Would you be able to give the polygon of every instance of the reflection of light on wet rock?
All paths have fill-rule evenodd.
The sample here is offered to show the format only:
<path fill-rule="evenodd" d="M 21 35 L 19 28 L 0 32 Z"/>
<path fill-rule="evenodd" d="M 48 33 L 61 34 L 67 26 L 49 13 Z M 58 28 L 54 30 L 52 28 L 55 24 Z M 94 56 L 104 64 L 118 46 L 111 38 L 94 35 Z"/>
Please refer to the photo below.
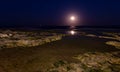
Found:
<path fill-rule="evenodd" d="M 73 31 L 69 32 L 73 35 L 75 34 L 75 31 Z"/>
<path fill-rule="evenodd" d="M 78 55 L 72 58 L 78 59 L 80 62 L 81 63 L 69 63 L 65 61 L 59 61 L 55 63 L 53 68 L 48 71 L 49 72 L 54 72 L 52 71 L 61 72 L 119 72 L 120 66 L 120 55 L 119 57 L 120 52 L 103 53 L 97 52 L 88 52 L 90 53 L 86 53 Z"/>
<path fill-rule="evenodd" d="M 72 29 L 69 33 L 72 35 L 75 35 L 77 32 L 73 30 Z"/>
<path fill-rule="evenodd" d="M 85 36 L 92 37 L 98 37 L 96 35 L 92 34 L 88 34 Z"/>
<path fill-rule="evenodd" d="M 103 38 L 116 40 L 120 41 L 120 33 L 107 32 L 103 32 L 103 33 L 105 36 L 100 36 L 100 38 Z M 108 36 L 106 36 L 106 35 L 107 35 Z"/>
<path fill-rule="evenodd" d="M 106 42 L 107 45 L 111 45 L 117 48 L 118 49 L 120 49 L 120 42 L 116 41 L 110 41 Z"/>
<path fill-rule="evenodd" d="M 111 39 L 115 40 L 120 41 L 120 33 L 114 33 L 104 32 L 102 33 L 103 35 L 89 34 L 84 35 L 86 36 L 91 37 L 94 37 L 106 39 Z"/>
<path fill-rule="evenodd" d="M 0 38 L 0 49 L 4 48 L 8 48 L 21 47 L 28 47 L 41 45 L 46 43 L 55 41 L 60 40 L 61 40 L 64 35 L 65 37 L 65 35 L 61 33 L 61 34 L 49 32 L 25 32 L 19 31 L 21 32 L 17 31 L 8 31 L 10 32 L 3 31 L 3 33 L 0 33 L 0 36 L 1 40 Z M 2 39 L 1 37 L 5 37 L 3 38 Z"/>
<path fill-rule="evenodd" d="M 94 53 L 87 53 L 79 55 L 75 57 L 74 58 L 78 59 L 81 63 L 82 64 L 88 68 L 99 70 L 101 70 L 103 72 L 105 71 L 110 72 L 115 72 L 111 70 L 114 68 L 114 64 L 116 66 L 117 65 L 119 71 L 120 67 L 120 58 L 118 56 L 120 52 L 105 53 L 102 53 L 96 52 Z"/>

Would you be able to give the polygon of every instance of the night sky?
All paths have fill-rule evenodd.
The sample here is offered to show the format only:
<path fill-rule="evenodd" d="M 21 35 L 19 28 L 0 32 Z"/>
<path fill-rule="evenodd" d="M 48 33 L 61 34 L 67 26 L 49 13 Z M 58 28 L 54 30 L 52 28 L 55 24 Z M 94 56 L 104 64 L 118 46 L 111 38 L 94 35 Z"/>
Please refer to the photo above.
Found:
<path fill-rule="evenodd" d="M 12 0 L 8 1 L 4 0 L 5 1 L 0 1 L 0 26 L 5 26 L 3 27 L 10 26 L 39 26 L 56 25 L 68 25 L 66 24 L 65 23 L 65 17 L 69 15 L 71 13 L 76 13 L 81 19 L 79 24 L 77 25 L 94 25 L 92 26 L 99 25 L 119 25 L 120 27 L 120 1 L 118 0 L 37 0 L 39 1 L 33 0 L 24 1 L 22 0 Z"/>

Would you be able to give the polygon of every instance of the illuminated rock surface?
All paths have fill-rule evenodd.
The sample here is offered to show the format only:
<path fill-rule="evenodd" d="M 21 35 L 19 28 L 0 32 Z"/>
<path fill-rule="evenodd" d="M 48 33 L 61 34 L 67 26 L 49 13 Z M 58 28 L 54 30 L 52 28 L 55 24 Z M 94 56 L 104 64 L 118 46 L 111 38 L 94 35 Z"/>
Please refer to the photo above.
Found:
<path fill-rule="evenodd" d="M 55 63 L 53 68 L 48 71 L 52 72 L 56 71 L 54 72 L 119 72 L 120 66 L 120 55 L 119 57 L 120 52 L 105 53 L 102 53 L 96 52 L 94 53 L 86 53 L 73 57 L 74 58 L 79 60 L 81 62 L 79 63 L 68 63 L 65 61 L 59 61 Z"/>

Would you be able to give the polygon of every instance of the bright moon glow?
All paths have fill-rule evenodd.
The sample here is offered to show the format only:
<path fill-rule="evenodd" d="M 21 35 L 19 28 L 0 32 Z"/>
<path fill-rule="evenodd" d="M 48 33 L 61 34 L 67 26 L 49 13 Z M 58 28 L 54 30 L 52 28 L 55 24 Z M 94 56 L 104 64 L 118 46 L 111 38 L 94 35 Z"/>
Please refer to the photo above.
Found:
<path fill-rule="evenodd" d="M 75 20 L 75 16 L 71 16 L 70 19 L 70 20 L 74 21 Z"/>
<path fill-rule="evenodd" d="M 76 33 L 76 32 L 72 30 L 71 32 L 70 30 L 70 34 L 73 35 Z"/>

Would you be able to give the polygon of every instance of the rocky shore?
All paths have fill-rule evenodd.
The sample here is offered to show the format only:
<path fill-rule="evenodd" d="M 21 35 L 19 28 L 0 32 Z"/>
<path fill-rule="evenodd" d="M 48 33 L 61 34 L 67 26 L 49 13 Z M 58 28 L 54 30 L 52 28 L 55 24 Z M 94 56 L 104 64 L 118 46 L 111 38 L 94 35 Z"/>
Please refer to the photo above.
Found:
<path fill-rule="evenodd" d="M 58 40 L 61 40 L 64 35 L 64 34 L 53 33 L 47 32 L 26 32 L 16 31 L 12 31 L 8 30 L 10 31 L 4 31 L 0 32 L 0 46 L 1 50 L 3 48 L 7 48 L 22 47 L 28 47 L 41 45 L 46 43 Z"/>
<path fill-rule="evenodd" d="M 120 52 L 103 53 L 97 52 L 88 52 L 90 53 L 86 53 L 75 56 L 72 58 L 79 60 L 79 63 L 69 63 L 65 61 L 63 61 L 61 60 L 53 64 L 53 68 L 52 68 L 45 72 L 119 72 L 120 68 L 120 55 L 119 57 Z"/>

